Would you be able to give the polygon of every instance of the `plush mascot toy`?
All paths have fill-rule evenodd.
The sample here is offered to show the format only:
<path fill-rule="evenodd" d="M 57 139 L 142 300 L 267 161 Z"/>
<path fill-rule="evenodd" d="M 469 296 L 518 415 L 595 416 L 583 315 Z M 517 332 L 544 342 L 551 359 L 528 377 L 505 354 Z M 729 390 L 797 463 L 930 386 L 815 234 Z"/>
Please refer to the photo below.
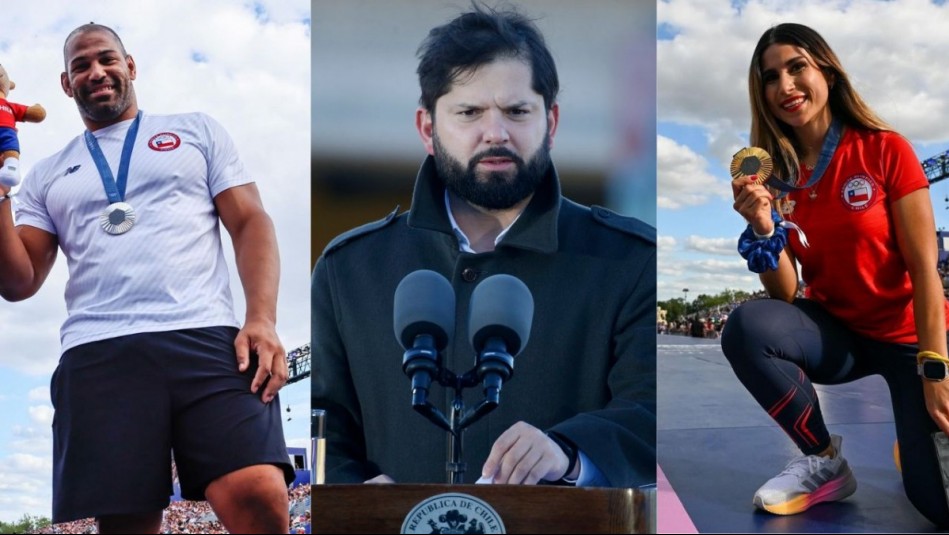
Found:
<path fill-rule="evenodd" d="M 0 166 L 0 185 L 11 188 L 19 184 L 21 180 L 19 169 L 20 150 L 15 122 L 42 122 L 46 116 L 46 110 L 39 104 L 28 106 L 6 101 L 10 91 L 15 88 L 15 83 L 11 81 L 4 67 L 0 64 Z"/>

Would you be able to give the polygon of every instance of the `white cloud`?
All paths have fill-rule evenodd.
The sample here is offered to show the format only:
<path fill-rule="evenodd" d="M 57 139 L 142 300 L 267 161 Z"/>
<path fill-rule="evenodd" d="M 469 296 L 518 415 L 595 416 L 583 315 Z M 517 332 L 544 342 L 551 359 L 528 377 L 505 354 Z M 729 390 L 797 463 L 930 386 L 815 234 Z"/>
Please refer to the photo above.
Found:
<path fill-rule="evenodd" d="M 718 124 L 731 118 L 745 125 L 748 112 L 747 108 L 746 69 L 749 55 L 755 44 L 748 28 L 737 24 L 728 3 L 706 2 L 659 2 L 657 12 L 658 20 L 675 28 L 679 34 L 673 39 L 660 41 L 658 45 L 658 108 L 660 120 L 699 125 Z"/>
<path fill-rule="evenodd" d="M 740 136 L 737 130 L 731 129 L 725 129 L 710 127 L 708 130 L 708 151 L 715 164 L 720 174 L 724 175 L 731 164 L 733 155 L 743 148 L 748 146 L 748 138 Z"/>
<path fill-rule="evenodd" d="M 17 303 L 0 302 L 0 324 L 4 325 L 4 331 L 10 333 L 6 338 L 4 350 L 0 356 L 0 365 L 32 376 L 49 377 L 55 367 L 59 357 L 59 328 L 65 317 L 65 306 L 63 298 L 66 275 L 65 263 L 59 259 L 43 288 L 31 299 Z"/>
<path fill-rule="evenodd" d="M 689 288 L 687 297 L 690 301 L 700 294 L 717 295 L 727 289 L 744 291 L 752 293 L 762 289 L 757 277 L 746 269 L 743 271 L 710 273 L 692 272 L 676 278 L 660 276 L 657 292 L 659 301 L 683 297 L 683 288 Z"/>
<path fill-rule="evenodd" d="M 30 439 L 38 437 L 46 434 L 46 431 L 42 431 L 36 428 L 30 426 L 14 425 L 11 429 L 13 436 L 20 438 Z"/>
<path fill-rule="evenodd" d="M 657 239 L 657 244 L 659 251 L 671 251 L 675 249 L 677 242 L 675 237 L 669 236 L 663 236 L 659 235 Z"/>
<path fill-rule="evenodd" d="M 708 238 L 700 236 L 690 235 L 686 242 L 686 249 L 710 254 L 735 257 L 737 253 L 737 238 Z"/>
<path fill-rule="evenodd" d="M 33 422 L 39 425 L 44 425 L 48 426 L 52 425 L 54 410 L 52 406 L 48 405 L 38 405 L 28 407 L 28 412 Z"/>
<path fill-rule="evenodd" d="M 52 434 L 49 422 L 44 422 L 43 427 L 39 427 L 16 425 L 12 427 L 12 438 L 8 445 L 9 450 L 13 452 L 36 454 L 41 453 L 45 455 L 52 451 Z"/>
<path fill-rule="evenodd" d="M 707 171 L 708 163 L 706 159 L 686 146 L 664 136 L 657 136 L 658 191 L 657 206 L 660 208 L 675 209 L 687 206 L 705 204 L 712 196 L 721 197 L 725 194 L 731 195 L 728 184 L 718 180 Z"/>
<path fill-rule="evenodd" d="M 40 386 L 32 389 L 28 392 L 27 399 L 30 401 L 50 402 L 50 390 L 48 386 Z"/>
<path fill-rule="evenodd" d="M 700 294 L 715 295 L 727 289 L 741 290 L 752 292 L 762 289 L 758 276 L 748 270 L 746 262 L 735 252 L 726 254 L 708 253 L 691 247 L 687 244 L 683 250 L 669 251 L 660 250 L 658 257 L 658 275 L 657 296 L 659 300 L 684 297 L 683 288 L 689 288 L 688 296 L 692 298 Z M 719 240 L 725 242 L 728 238 L 699 238 L 693 236 L 700 247 L 717 249 Z"/>
<path fill-rule="evenodd" d="M 36 471 L 49 469 L 52 465 L 51 460 L 40 456 L 20 453 L 9 456 L 7 465 L 11 468 L 26 471 Z"/>
<path fill-rule="evenodd" d="M 662 283 L 665 277 L 675 277 L 692 276 L 697 274 L 720 275 L 744 275 L 749 273 L 746 262 L 736 254 L 734 260 L 722 260 L 714 258 L 684 259 L 677 255 L 661 256 L 658 269 L 659 273 L 659 282 Z"/>
<path fill-rule="evenodd" d="M 924 0 L 821 2 L 785 2 L 753 0 L 737 4 L 726 0 L 700 2 L 672 0 L 658 3 L 657 15 L 660 24 L 676 33 L 673 39 L 660 41 L 658 45 L 659 112 L 660 120 L 747 133 L 750 118 L 747 88 L 747 73 L 754 46 L 765 30 L 778 23 L 792 21 L 809 25 L 821 33 L 838 55 L 857 89 L 873 108 L 904 134 L 919 142 L 949 141 L 949 123 L 942 120 L 949 105 L 949 73 L 936 67 L 943 64 L 949 41 L 949 34 L 943 30 L 949 21 L 949 7 Z M 892 31 L 896 27 L 912 31 Z"/>
<path fill-rule="evenodd" d="M 52 471 L 52 461 L 48 455 L 43 456 L 34 454 L 16 453 L 0 459 L 0 517 L 8 521 L 16 521 L 26 513 L 49 516 L 51 498 L 50 483 Z"/>

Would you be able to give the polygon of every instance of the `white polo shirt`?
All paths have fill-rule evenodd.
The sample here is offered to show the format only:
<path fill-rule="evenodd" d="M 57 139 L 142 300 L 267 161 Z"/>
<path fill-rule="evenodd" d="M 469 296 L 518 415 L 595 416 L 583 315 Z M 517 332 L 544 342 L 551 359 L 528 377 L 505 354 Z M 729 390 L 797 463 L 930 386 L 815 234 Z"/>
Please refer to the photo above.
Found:
<path fill-rule="evenodd" d="M 251 182 L 229 135 L 216 121 L 201 113 L 173 115 L 143 115 L 130 162 L 125 200 L 138 215 L 134 227 L 122 235 L 110 235 L 100 227 L 99 217 L 109 204 L 99 173 L 81 134 L 75 137 L 62 151 L 37 163 L 25 178 L 15 206 L 15 225 L 29 225 L 56 235 L 68 264 L 69 276 L 65 294 L 68 316 L 61 329 L 62 352 L 81 344 L 130 334 L 224 325 L 237 326 L 221 241 L 219 220 L 212 198 L 226 189 Z M 116 179 L 124 137 L 132 121 L 126 121 L 93 132 Z"/>

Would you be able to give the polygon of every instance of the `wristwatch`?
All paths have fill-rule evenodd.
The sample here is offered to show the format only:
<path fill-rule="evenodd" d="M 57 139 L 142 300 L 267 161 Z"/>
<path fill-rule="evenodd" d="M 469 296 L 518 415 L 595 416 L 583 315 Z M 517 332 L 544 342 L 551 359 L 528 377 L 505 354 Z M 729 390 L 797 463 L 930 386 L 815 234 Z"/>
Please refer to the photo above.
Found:
<path fill-rule="evenodd" d="M 552 432 L 546 432 L 547 436 L 563 450 L 568 459 L 568 466 L 565 472 L 557 482 L 560 483 L 575 484 L 575 480 L 570 480 L 566 479 L 574 469 L 578 461 L 578 451 L 575 445 L 568 439 L 558 433 Z"/>
<path fill-rule="evenodd" d="M 930 381 L 939 382 L 944 381 L 949 375 L 949 367 L 944 361 L 926 358 L 922 358 L 918 364 L 918 373 L 921 377 Z"/>

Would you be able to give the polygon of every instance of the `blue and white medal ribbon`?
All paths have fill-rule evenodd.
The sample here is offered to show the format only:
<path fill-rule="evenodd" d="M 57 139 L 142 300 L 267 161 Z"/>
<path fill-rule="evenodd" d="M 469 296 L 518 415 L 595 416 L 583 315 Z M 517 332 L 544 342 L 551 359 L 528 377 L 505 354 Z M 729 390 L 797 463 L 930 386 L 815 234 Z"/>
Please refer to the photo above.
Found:
<path fill-rule="evenodd" d="M 87 130 L 84 134 L 85 142 L 99 173 L 110 204 L 99 216 L 99 222 L 104 231 L 110 234 L 116 235 L 125 233 L 135 225 L 136 215 L 132 206 L 125 202 L 125 196 L 130 159 L 142 114 L 140 110 L 126 133 L 116 180 L 113 176 L 112 171 L 93 134 Z"/>
<path fill-rule="evenodd" d="M 817 163 L 807 183 L 801 186 L 796 186 L 783 181 L 772 175 L 767 178 L 766 184 L 782 192 L 777 198 L 783 197 L 788 193 L 814 187 L 819 182 L 827 168 L 839 144 L 842 135 L 843 125 L 839 119 L 834 118 L 824 139 Z"/>
<path fill-rule="evenodd" d="M 787 220 L 783 220 L 775 224 L 786 229 L 790 229 L 795 230 L 798 234 L 799 240 L 804 247 L 807 248 L 809 247 L 809 243 L 804 232 L 801 227 L 794 223 Z"/>

